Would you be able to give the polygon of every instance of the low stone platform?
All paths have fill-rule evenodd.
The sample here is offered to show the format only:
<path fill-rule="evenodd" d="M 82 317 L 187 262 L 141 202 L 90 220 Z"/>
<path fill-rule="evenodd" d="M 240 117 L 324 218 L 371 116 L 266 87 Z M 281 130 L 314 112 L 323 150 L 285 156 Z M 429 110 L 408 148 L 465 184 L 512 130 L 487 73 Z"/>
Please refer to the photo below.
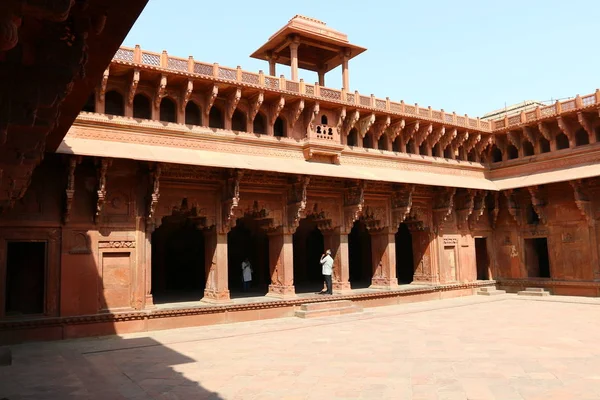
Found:
<path fill-rule="evenodd" d="M 505 290 L 499 290 L 495 287 L 481 287 L 477 293 L 478 295 L 491 296 L 507 294 Z"/>
<path fill-rule="evenodd" d="M 302 318 L 312 318 L 348 314 L 355 313 L 363 311 L 362 307 L 358 306 L 350 300 L 339 300 L 337 301 L 332 301 L 313 303 L 302 304 L 300 310 L 295 311 L 295 316 Z"/>
<path fill-rule="evenodd" d="M 542 288 L 527 288 L 523 291 L 520 291 L 516 294 L 520 295 L 525 296 L 538 296 L 540 297 L 545 296 L 549 296 L 550 294 L 549 292 Z"/>

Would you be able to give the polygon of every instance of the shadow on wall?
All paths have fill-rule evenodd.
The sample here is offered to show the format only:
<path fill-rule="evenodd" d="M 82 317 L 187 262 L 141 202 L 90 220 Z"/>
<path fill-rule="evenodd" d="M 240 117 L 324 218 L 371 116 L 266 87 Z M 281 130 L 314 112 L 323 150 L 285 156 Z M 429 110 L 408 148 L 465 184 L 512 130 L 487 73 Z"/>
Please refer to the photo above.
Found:
<path fill-rule="evenodd" d="M 12 365 L 0 369 L 0 398 L 66 398 L 88 396 L 110 399 L 131 398 L 167 398 L 222 399 L 220 395 L 203 388 L 199 382 L 210 373 L 210 366 L 191 356 L 174 350 L 172 345 L 148 337 L 127 338 L 116 335 L 134 329 L 147 322 L 141 319 L 115 322 L 111 315 L 117 311 L 135 311 L 143 306 L 138 300 L 144 296 L 144 277 L 136 277 L 143 268 L 136 261 L 144 250 L 140 242 L 144 237 L 125 221 L 109 228 L 93 222 L 101 180 L 93 163 L 77 165 L 75 174 L 69 174 L 70 166 L 69 157 L 49 153 L 44 162 L 35 170 L 31 186 L 25 196 L 9 211 L 0 216 L 0 344 L 31 342 L 10 346 L 13 356 Z M 63 225 L 68 194 L 69 185 L 75 189 L 68 223 Z M 50 342 L 42 341 L 90 336 L 101 335 L 106 337 Z M 130 193 L 145 193 L 148 188 L 142 183 Z M 111 201 L 110 185 L 106 197 Z M 115 202 L 111 207 L 120 206 Z"/>

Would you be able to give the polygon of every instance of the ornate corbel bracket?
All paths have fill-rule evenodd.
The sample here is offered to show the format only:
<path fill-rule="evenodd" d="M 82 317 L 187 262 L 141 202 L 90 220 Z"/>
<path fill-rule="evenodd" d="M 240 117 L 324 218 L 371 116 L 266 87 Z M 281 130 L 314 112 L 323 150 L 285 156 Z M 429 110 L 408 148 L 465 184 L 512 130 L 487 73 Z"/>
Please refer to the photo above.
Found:
<path fill-rule="evenodd" d="M 310 106 L 306 109 L 304 117 L 304 124 L 306 128 L 307 135 L 314 130 L 314 122 L 316 118 L 320 111 L 320 107 L 318 102 L 315 102 Z"/>
<path fill-rule="evenodd" d="M 419 121 L 415 121 L 415 122 L 408 125 L 407 125 L 403 131 L 404 134 L 403 139 L 404 137 L 404 142 L 407 143 L 412 139 L 419 130 L 420 128 L 420 123 Z"/>
<path fill-rule="evenodd" d="M 531 198 L 531 203 L 534 210 L 538 216 L 539 219 L 542 224 L 547 224 L 547 219 L 545 211 L 545 208 L 547 204 L 546 196 L 542 189 L 538 186 L 527 187 Z"/>
<path fill-rule="evenodd" d="M 219 91 L 219 87 L 215 84 L 213 84 L 209 91 L 204 94 L 204 107 L 205 121 L 208 121 L 209 116 L 215 100 L 216 100 Z"/>
<path fill-rule="evenodd" d="M 367 116 L 362 118 L 358 121 L 357 126 L 358 133 L 360 136 L 360 138 L 364 138 L 371 127 L 375 121 L 375 115 L 376 114 L 372 113 L 371 114 Z"/>
<path fill-rule="evenodd" d="M 391 122 L 391 118 L 387 115 L 384 119 L 375 121 L 375 122 L 372 126 L 371 131 L 372 129 L 373 136 L 376 142 L 379 141 L 380 138 L 388 127 L 389 127 Z"/>
<path fill-rule="evenodd" d="M 520 226 L 521 224 L 521 211 L 518 203 L 515 198 L 515 192 L 512 188 L 503 192 L 507 201 L 507 208 L 509 213 L 513 218 L 517 225 Z"/>
<path fill-rule="evenodd" d="M 338 110 L 336 114 L 335 126 L 338 130 L 338 132 L 341 131 L 344 121 L 346 117 L 346 107 L 340 107 L 342 108 Z"/>
<path fill-rule="evenodd" d="M 415 185 L 410 184 L 400 187 L 392 193 L 391 206 L 392 204 L 392 211 L 393 227 L 397 229 L 400 224 L 404 222 L 409 215 L 412 209 L 412 199 L 415 188 Z"/>
<path fill-rule="evenodd" d="M 97 197 L 96 211 L 94 217 L 94 222 L 97 224 L 102 213 L 103 208 L 106 198 L 107 191 L 106 190 L 106 177 L 107 171 L 111 164 L 112 164 L 112 160 L 107 158 L 101 158 L 97 163 L 97 174 L 98 178 Z"/>
<path fill-rule="evenodd" d="M 436 203 L 433 209 L 434 223 L 434 229 L 437 235 L 441 228 L 444 223 L 452 213 L 454 208 L 454 197 L 456 193 L 456 188 L 445 187 L 440 189 L 436 196 Z"/>
<path fill-rule="evenodd" d="M 427 142 L 429 147 L 433 149 L 438 142 L 443 138 L 446 132 L 446 128 L 443 126 L 439 126 L 433 130 L 433 134 L 432 134 L 427 137 Z"/>
<path fill-rule="evenodd" d="M 462 146 L 463 146 L 466 141 L 468 140 L 469 136 L 470 135 L 468 131 L 460 131 L 455 138 L 452 143 L 452 147 L 453 149 L 457 149 Z"/>
<path fill-rule="evenodd" d="M 467 154 L 481 141 L 481 134 L 477 133 L 470 133 L 468 138 L 465 142 L 463 146 L 464 149 Z"/>
<path fill-rule="evenodd" d="M 486 199 L 487 195 L 486 191 L 481 190 L 476 193 L 474 198 L 474 202 L 473 211 L 468 221 L 469 229 L 473 230 L 479 220 L 484 213 L 486 208 Z"/>
<path fill-rule="evenodd" d="M 586 132 L 587 133 L 589 138 L 589 142 L 592 143 L 595 136 L 595 134 L 593 124 L 591 120 L 582 112 L 577 112 L 578 121 L 581 126 Z"/>
<path fill-rule="evenodd" d="M 545 139 L 549 141 L 551 141 L 554 139 L 555 133 L 548 125 L 547 123 L 540 121 L 538 124 L 538 128 L 540 132 Z"/>
<path fill-rule="evenodd" d="M 63 224 L 67 224 L 69 222 L 75 190 L 75 176 L 76 166 L 81 163 L 81 157 L 72 155 L 68 159 L 68 167 L 67 186 L 65 192 L 66 196 L 65 201 L 65 207 L 63 217 Z"/>
<path fill-rule="evenodd" d="M 132 106 L 136 93 L 140 78 L 140 72 L 138 69 L 134 69 L 128 93 L 128 104 Z"/>
<path fill-rule="evenodd" d="M 111 66 L 107 67 L 103 73 L 102 81 L 101 82 L 99 92 L 99 99 L 104 102 L 107 88 L 108 81 L 110 73 L 110 67 Z"/>
<path fill-rule="evenodd" d="M 248 119 L 251 124 L 254 120 L 264 100 L 264 93 L 265 92 L 261 91 L 260 92 L 253 96 L 249 99 L 249 104 Z"/>
<path fill-rule="evenodd" d="M 537 138 L 532 128 L 528 126 L 523 126 L 522 129 L 523 134 L 524 138 L 528 141 L 534 146 L 537 142 Z"/>
<path fill-rule="evenodd" d="M 240 183 L 245 171 L 241 170 L 236 169 L 232 170 L 229 170 L 228 173 L 223 190 L 222 211 L 222 220 L 220 229 L 221 233 L 227 233 L 236 225 L 235 210 L 239 206 L 240 192 Z"/>
<path fill-rule="evenodd" d="M 452 142 L 456 138 L 458 134 L 458 130 L 455 128 L 451 128 L 446 131 L 446 133 L 439 142 L 440 146 L 440 150 L 443 152 Z"/>
<path fill-rule="evenodd" d="M 288 207 L 288 225 L 287 227 L 290 232 L 295 232 L 295 231 L 299 225 L 301 219 L 305 216 L 305 212 L 307 203 L 307 188 L 310 181 L 310 177 L 301 175 L 295 177 L 289 188 Z"/>
<path fill-rule="evenodd" d="M 156 209 L 160 196 L 159 188 L 161 172 L 162 168 L 160 163 L 157 163 L 154 167 L 150 173 L 150 179 L 152 190 L 150 194 L 148 208 L 148 220 L 151 221 L 153 220 Z"/>
<path fill-rule="evenodd" d="M 385 133 L 387 134 L 390 139 L 391 142 L 394 142 L 396 138 L 400 135 L 406 124 L 404 119 L 402 119 L 390 124 L 390 126 L 386 129 Z"/>
<path fill-rule="evenodd" d="M 468 222 L 470 218 L 473 213 L 475 205 L 475 197 L 477 193 L 475 190 L 467 189 L 460 196 L 457 202 L 457 208 L 456 212 L 457 218 L 457 227 L 461 230 L 466 223 L 468 227 Z"/>
<path fill-rule="evenodd" d="M 304 100 L 300 99 L 301 100 L 297 101 L 290 106 L 288 111 L 287 112 L 287 119 L 290 129 L 293 130 L 304 109 L 305 105 Z"/>
<path fill-rule="evenodd" d="M 488 206 L 488 210 L 491 215 L 490 216 L 490 221 L 492 228 L 495 228 L 497 224 L 497 221 L 500 209 L 499 201 L 500 197 L 500 193 L 496 191 L 492 193 L 491 200 L 491 204 L 492 205 Z"/>
<path fill-rule="evenodd" d="M 362 213 L 364 206 L 364 199 L 365 181 L 358 181 L 356 184 L 346 187 L 344 194 L 344 219 L 343 228 L 345 233 L 349 233 L 351 230 L 355 221 L 359 219 Z"/>
<path fill-rule="evenodd" d="M 188 79 L 186 86 L 182 89 L 182 94 L 181 99 L 182 97 L 181 106 L 181 111 L 185 111 L 187 105 L 192 95 L 194 88 L 193 80 L 192 79 Z"/>
<path fill-rule="evenodd" d="M 229 120 L 231 120 L 239 102 L 241 98 L 241 89 L 239 88 L 235 88 L 227 97 L 227 104 L 226 111 L 227 115 L 226 115 Z"/>
<path fill-rule="evenodd" d="M 342 132 L 344 136 L 347 136 L 352 129 L 354 128 L 360 117 L 360 114 L 358 110 L 352 110 L 346 117 L 343 124 L 343 128 Z"/>
<path fill-rule="evenodd" d="M 481 156 L 488 147 L 491 147 L 495 142 L 495 138 L 493 135 L 489 135 L 481 140 L 475 145 L 475 149 L 478 155 Z"/>
<path fill-rule="evenodd" d="M 365 224 L 367 231 L 372 232 L 381 231 L 386 228 L 386 224 L 385 211 L 383 210 L 366 206 L 363 210 L 360 216 L 360 220 Z"/>
<path fill-rule="evenodd" d="M 155 100 L 155 107 L 159 108 L 162 98 L 166 96 L 167 76 L 163 74 L 162 74 L 159 81 L 156 92 L 154 100 Z"/>
<path fill-rule="evenodd" d="M 425 124 L 420 127 L 420 128 L 417 133 L 414 137 L 415 143 L 416 148 L 418 149 L 426 140 L 433 131 L 433 124 Z"/>
<path fill-rule="evenodd" d="M 574 193 L 574 197 L 575 203 L 577 207 L 585 218 L 589 226 L 595 225 L 595 221 L 591 202 L 584 184 L 582 180 L 576 180 L 574 181 L 569 181 L 569 183 L 573 189 Z"/>
<path fill-rule="evenodd" d="M 274 126 L 275 122 L 279 116 L 285 105 L 285 98 L 281 95 L 278 100 L 269 106 L 269 124 L 271 128 Z"/>

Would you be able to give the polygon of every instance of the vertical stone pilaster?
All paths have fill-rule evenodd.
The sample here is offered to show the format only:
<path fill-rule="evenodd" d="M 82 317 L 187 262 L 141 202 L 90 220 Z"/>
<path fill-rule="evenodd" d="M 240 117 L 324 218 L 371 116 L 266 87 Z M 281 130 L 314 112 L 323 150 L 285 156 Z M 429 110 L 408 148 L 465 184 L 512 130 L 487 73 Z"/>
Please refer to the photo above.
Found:
<path fill-rule="evenodd" d="M 378 288 L 389 289 L 398 286 L 396 274 L 395 234 L 391 233 L 388 227 L 370 233 L 371 237 L 373 274 L 371 288 Z"/>
<path fill-rule="evenodd" d="M 206 284 L 202 301 L 206 302 L 215 303 L 230 302 L 230 294 L 228 288 L 228 264 L 227 241 L 227 233 L 220 232 L 218 229 L 213 228 L 205 232 L 205 258 Z"/>
<path fill-rule="evenodd" d="M 292 298 L 296 297 L 294 285 L 293 268 L 293 234 L 283 229 L 279 229 L 274 232 L 269 232 L 269 259 L 271 279 L 267 296 L 281 298 Z"/>
<path fill-rule="evenodd" d="M 439 258 L 436 251 L 431 251 L 435 246 L 433 234 L 430 230 L 417 230 L 411 232 L 412 235 L 413 251 L 415 266 L 414 283 L 429 284 L 434 284 L 439 282 L 439 275 L 438 271 L 439 263 Z"/>
<path fill-rule="evenodd" d="M 333 290 L 339 293 L 345 293 L 351 290 L 349 279 L 349 259 L 348 238 L 348 234 L 343 232 L 339 228 L 332 230 L 323 232 L 325 247 L 327 249 L 331 249 L 334 260 L 332 282 L 333 280 Z"/>
<path fill-rule="evenodd" d="M 143 238 L 143 247 L 140 252 L 143 258 L 143 262 L 142 262 L 144 274 L 144 308 L 154 308 L 152 289 L 152 234 L 154 231 L 154 225 L 147 223 Z"/>

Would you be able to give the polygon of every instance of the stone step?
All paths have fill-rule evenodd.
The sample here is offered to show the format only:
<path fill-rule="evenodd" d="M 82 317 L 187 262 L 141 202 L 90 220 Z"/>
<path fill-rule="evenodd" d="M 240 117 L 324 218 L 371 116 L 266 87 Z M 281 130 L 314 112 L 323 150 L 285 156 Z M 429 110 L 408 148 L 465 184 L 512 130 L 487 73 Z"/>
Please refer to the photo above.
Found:
<path fill-rule="evenodd" d="M 483 287 L 479 289 L 482 292 L 493 292 L 497 291 L 504 292 L 504 291 L 499 290 L 494 286 L 491 286 L 487 287 Z"/>
<path fill-rule="evenodd" d="M 525 296 L 535 296 L 539 297 L 548 296 L 551 294 L 542 288 L 527 288 L 523 291 L 520 291 L 516 294 L 520 295 Z"/>
<path fill-rule="evenodd" d="M 491 290 L 489 291 L 478 291 L 477 294 L 479 295 L 490 296 L 501 295 L 506 294 L 506 291 L 502 290 Z"/>
<path fill-rule="evenodd" d="M 309 303 L 301 305 L 301 309 L 296 311 L 295 314 L 297 317 L 304 318 L 327 317 L 325 316 L 341 315 L 355 313 L 363 311 L 362 307 L 355 305 L 352 301 L 346 300 L 340 300 L 342 301 L 337 301 L 313 303 Z"/>
<path fill-rule="evenodd" d="M 350 300 L 336 300 L 332 301 L 326 301 L 322 302 L 306 303 L 301 305 L 301 310 L 306 311 L 313 311 L 334 308 L 349 307 L 355 304 Z"/>

